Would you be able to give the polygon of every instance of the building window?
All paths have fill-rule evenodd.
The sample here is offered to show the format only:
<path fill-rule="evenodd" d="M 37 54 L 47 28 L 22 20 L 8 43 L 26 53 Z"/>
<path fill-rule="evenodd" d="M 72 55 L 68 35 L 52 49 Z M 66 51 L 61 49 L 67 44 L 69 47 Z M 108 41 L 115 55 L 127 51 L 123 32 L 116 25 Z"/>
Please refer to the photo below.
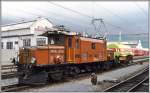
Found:
<path fill-rule="evenodd" d="M 1 42 L 1 49 L 5 48 L 4 47 L 3 42 Z"/>
<path fill-rule="evenodd" d="M 76 49 L 80 48 L 79 47 L 79 39 L 76 39 Z"/>
<path fill-rule="evenodd" d="M 41 46 L 46 45 L 46 38 L 37 38 L 37 46 Z"/>
<path fill-rule="evenodd" d="M 68 39 L 68 47 L 71 48 L 72 46 L 72 38 L 70 36 Z"/>
<path fill-rule="evenodd" d="M 31 39 L 23 39 L 23 46 L 31 46 Z"/>
<path fill-rule="evenodd" d="M 18 41 L 15 41 L 15 44 L 18 44 Z"/>
<path fill-rule="evenodd" d="M 96 44 L 94 43 L 92 43 L 91 46 L 92 49 L 95 49 L 96 48 Z"/>
<path fill-rule="evenodd" d="M 7 49 L 13 49 L 13 42 L 7 42 Z"/>

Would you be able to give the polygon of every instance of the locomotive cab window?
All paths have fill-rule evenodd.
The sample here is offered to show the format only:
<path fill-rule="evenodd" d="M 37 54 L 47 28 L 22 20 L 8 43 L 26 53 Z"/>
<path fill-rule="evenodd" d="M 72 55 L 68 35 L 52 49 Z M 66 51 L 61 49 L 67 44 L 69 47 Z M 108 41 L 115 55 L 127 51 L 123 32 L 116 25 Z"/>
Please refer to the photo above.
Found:
<path fill-rule="evenodd" d="M 96 49 L 96 44 L 94 43 L 92 43 L 91 46 L 92 49 Z"/>
<path fill-rule="evenodd" d="M 64 36 L 56 35 L 52 35 L 54 36 L 50 36 L 48 39 L 48 43 L 51 45 L 64 45 L 65 41 L 65 37 Z"/>

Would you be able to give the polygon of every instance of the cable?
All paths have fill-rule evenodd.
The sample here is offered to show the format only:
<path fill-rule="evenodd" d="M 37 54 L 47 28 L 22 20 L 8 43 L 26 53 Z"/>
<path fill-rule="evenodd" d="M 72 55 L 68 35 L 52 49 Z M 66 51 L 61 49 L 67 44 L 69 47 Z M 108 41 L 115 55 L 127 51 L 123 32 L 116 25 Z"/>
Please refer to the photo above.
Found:
<path fill-rule="evenodd" d="M 47 12 L 51 12 L 50 13 L 59 17 L 63 15 L 60 15 L 51 11 L 47 10 L 49 11 L 45 10 L 47 11 L 40 9 L 36 9 L 42 11 L 43 13 L 43 11 Z M 80 23 L 76 24 L 72 22 L 70 21 L 72 20 L 65 20 L 67 19 L 63 20 L 62 19 L 61 17 L 60 20 L 64 21 L 68 21 L 70 23 L 80 26 L 86 26 L 87 28 L 87 25 L 86 25 L 81 24 L 83 25 L 78 24 Z M 54 19 L 59 20 L 57 18 Z M 62 16 L 65 17 L 67 16 Z M 49 18 L 49 17 L 48 16 L 48 18 Z M 52 19 L 52 18 L 51 17 L 51 19 Z"/>
<path fill-rule="evenodd" d="M 104 9 L 110 13 L 111 14 L 118 17 L 120 19 L 125 21 L 126 22 L 130 23 L 128 20 L 115 13 L 108 9 L 104 7 L 99 5 L 99 7 L 103 8 Z"/>
<path fill-rule="evenodd" d="M 75 10 L 68 8 L 58 4 L 48 1 L 48 3 L 49 3 L 56 6 L 64 9 L 72 12 L 83 16 L 87 17 L 91 19 L 93 19 L 95 18 L 86 14 L 84 14 Z M 122 28 L 122 27 L 114 25 L 110 23 L 105 21 L 106 23 L 116 28 L 120 29 L 124 31 Z"/>
<path fill-rule="evenodd" d="M 94 18 L 90 16 L 77 11 L 63 6 L 49 1 L 47 2 L 49 3 L 56 6 L 60 7 L 66 10 L 68 10 L 75 13 L 86 17 L 92 18 Z"/>
<path fill-rule="evenodd" d="M 139 4 L 135 2 L 134 4 L 137 5 L 135 6 L 141 10 L 142 13 L 143 11 L 143 15 L 144 13 L 147 17 L 148 16 L 147 12 L 142 8 L 141 8 Z"/>

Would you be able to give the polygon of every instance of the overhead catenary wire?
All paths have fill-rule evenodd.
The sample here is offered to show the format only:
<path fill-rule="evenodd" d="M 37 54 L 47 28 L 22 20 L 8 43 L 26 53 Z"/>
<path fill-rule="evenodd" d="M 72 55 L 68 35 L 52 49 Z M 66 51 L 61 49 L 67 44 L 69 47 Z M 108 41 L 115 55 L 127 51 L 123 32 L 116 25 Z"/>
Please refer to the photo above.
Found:
<path fill-rule="evenodd" d="M 49 3 L 56 6 L 64 9 L 72 12 L 83 16 L 87 17 L 91 19 L 94 19 L 94 17 L 88 15 L 80 12 L 76 10 L 71 9 L 62 5 L 54 3 L 55 2 L 48 1 L 48 3 Z M 126 31 L 121 27 L 110 23 L 105 20 L 105 24 L 106 23 L 110 25 L 123 31 Z"/>
<path fill-rule="evenodd" d="M 87 17 L 91 19 L 93 19 L 93 17 L 83 13 L 77 11 L 72 9 L 69 9 L 70 12 L 71 11 L 80 15 Z M 37 14 L 25 11 L 26 10 L 19 10 L 29 14 L 33 16 L 40 17 L 42 17 L 42 15 Z M 116 28 L 124 30 L 120 27 L 107 22 L 108 24 Z M 64 7 L 63 8 L 68 10 L 68 8 L 67 8 L 63 6 L 61 6 L 61 8 Z M 21 20 L 23 19 L 22 17 Z M 56 3 L 55 5 L 57 5 Z M 48 18 L 50 18 L 49 16 Z M 106 22 L 106 21 L 105 20 L 105 22 Z"/>
<path fill-rule="evenodd" d="M 42 14 L 37 14 L 32 12 L 29 12 L 24 10 L 19 10 L 19 9 L 17 9 L 18 11 L 24 12 L 24 13 L 31 15 L 31 16 L 35 16 L 39 18 L 39 17 L 45 17 L 52 20 L 53 18 Z M 67 20 L 69 23 L 73 24 L 73 25 L 80 26 L 80 27 L 84 27 L 85 25 L 82 25 L 78 23 L 77 25 L 76 23 Z M 64 20 L 61 19 L 61 18 L 58 19 L 58 18 L 54 18 L 55 20 L 59 20 L 59 21 L 62 20 L 62 22 L 64 22 Z M 41 12 L 42 11 L 43 12 L 44 10 L 41 10 L 41 9 L 36 9 L 36 10 L 39 10 Z M 26 19 L 21 17 L 21 21 L 22 21 L 22 19 Z M 50 12 L 50 11 L 47 11 L 47 12 Z M 18 23 L 18 22 L 15 22 Z M 56 15 L 56 13 L 55 14 Z M 53 14 L 54 14 L 54 13 Z M 65 21 L 66 21 L 66 20 Z"/>
<path fill-rule="evenodd" d="M 72 22 L 71 20 L 67 20 L 63 18 L 65 20 L 62 20 L 62 18 L 57 19 L 57 18 L 54 19 L 58 20 L 59 20 L 59 19 L 63 21 L 68 22 L 77 26 L 83 27 L 87 27 L 87 25 L 79 23 Z M 47 10 L 46 11 L 42 9 L 37 9 L 39 10 L 43 12 L 43 11 L 46 12 L 53 14 L 51 15 L 57 15 L 55 16 L 59 17 L 63 15 L 60 15 L 54 12 Z M 63 16 L 64 17 L 68 18 L 69 17 Z M 48 16 L 47 18 L 49 18 Z M 73 18 L 72 17 L 72 19 L 73 19 Z"/>
<path fill-rule="evenodd" d="M 144 15 L 148 16 L 148 14 L 139 4 L 135 2 L 136 3 L 134 3 L 137 8 L 139 8 L 139 9 Z"/>
<path fill-rule="evenodd" d="M 101 5 L 99 5 L 96 3 L 98 6 L 104 9 L 111 14 L 115 16 L 121 20 L 130 24 L 130 22 L 126 19 L 122 17 L 116 13 L 115 13 L 110 10 L 106 8 Z"/>

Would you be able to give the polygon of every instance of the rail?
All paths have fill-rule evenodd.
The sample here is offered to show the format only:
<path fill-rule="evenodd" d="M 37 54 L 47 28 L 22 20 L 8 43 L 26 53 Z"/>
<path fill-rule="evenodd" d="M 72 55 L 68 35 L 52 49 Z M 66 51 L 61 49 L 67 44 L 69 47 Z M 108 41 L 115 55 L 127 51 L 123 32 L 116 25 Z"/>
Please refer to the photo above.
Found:
<path fill-rule="evenodd" d="M 131 91 L 134 87 L 138 86 L 139 83 L 143 81 L 143 79 L 148 78 L 148 74 L 150 74 L 148 72 L 149 70 L 150 69 L 146 68 L 139 73 L 123 81 L 119 83 L 104 90 L 104 92 L 127 92 Z"/>
<path fill-rule="evenodd" d="M 23 89 L 31 87 L 29 86 L 16 84 L 13 85 L 3 86 L 1 88 L 2 93 L 3 92 L 8 92 L 17 91 Z"/>
<path fill-rule="evenodd" d="M 138 90 L 143 88 L 140 87 L 146 87 L 144 84 L 145 83 L 147 83 L 147 86 L 149 82 L 149 77 L 146 77 L 145 79 L 140 82 L 136 85 L 134 86 L 129 90 L 127 91 L 130 92 L 137 92 L 135 91 L 140 92 L 148 92 L 148 86 L 147 87 L 147 89 L 144 89 L 141 91 Z"/>
<path fill-rule="evenodd" d="M 17 66 L 13 65 L 2 65 L 1 72 L 2 72 L 1 76 L 2 74 L 2 79 L 4 79 L 5 77 L 5 79 L 17 76 Z"/>

